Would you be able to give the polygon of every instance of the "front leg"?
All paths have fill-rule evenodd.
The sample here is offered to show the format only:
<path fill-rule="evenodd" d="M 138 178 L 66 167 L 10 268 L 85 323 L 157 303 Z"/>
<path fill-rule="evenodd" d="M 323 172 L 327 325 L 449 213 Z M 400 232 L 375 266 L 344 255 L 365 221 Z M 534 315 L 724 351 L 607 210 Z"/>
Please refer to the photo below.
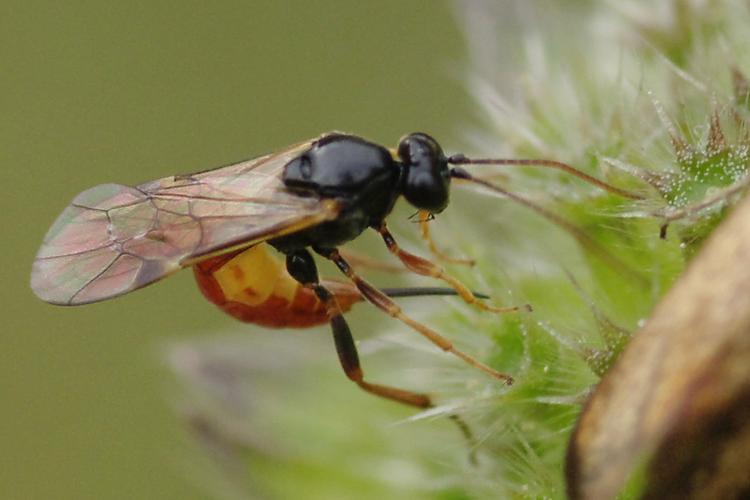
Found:
<path fill-rule="evenodd" d="M 384 222 L 382 222 L 379 226 L 375 228 L 382 237 L 389 251 L 399 259 L 408 269 L 417 274 L 434 278 L 439 279 L 449 284 L 461 297 L 466 303 L 474 305 L 480 309 L 492 312 L 501 313 L 515 312 L 522 310 L 531 311 L 531 306 L 527 304 L 523 306 L 503 307 L 504 308 L 491 306 L 480 300 L 462 283 L 457 279 L 445 272 L 443 268 L 426 259 L 410 253 L 400 248 Z"/>
<path fill-rule="evenodd" d="M 475 265 L 474 259 L 466 258 L 452 257 L 441 250 L 431 236 L 430 231 L 429 222 L 435 217 L 428 211 L 420 209 L 417 215 L 418 217 L 420 229 L 420 236 L 426 243 L 431 253 L 440 260 L 451 263 L 465 265 L 470 267 Z"/>

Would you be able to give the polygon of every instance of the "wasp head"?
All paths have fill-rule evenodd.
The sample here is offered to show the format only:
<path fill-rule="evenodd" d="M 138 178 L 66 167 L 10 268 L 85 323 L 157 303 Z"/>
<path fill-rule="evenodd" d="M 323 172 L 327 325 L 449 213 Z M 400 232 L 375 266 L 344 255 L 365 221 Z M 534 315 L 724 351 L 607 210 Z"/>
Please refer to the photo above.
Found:
<path fill-rule="evenodd" d="M 433 213 L 438 213 L 445 209 L 449 200 L 450 173 L 447 159 L 437 141 L 427 134 L 421 133 L 412 133 L 402 138 L 398 147 L 398 156 L 405 168 L 403 191 L 405 198 L 416 208 L 427 210 Z"/>

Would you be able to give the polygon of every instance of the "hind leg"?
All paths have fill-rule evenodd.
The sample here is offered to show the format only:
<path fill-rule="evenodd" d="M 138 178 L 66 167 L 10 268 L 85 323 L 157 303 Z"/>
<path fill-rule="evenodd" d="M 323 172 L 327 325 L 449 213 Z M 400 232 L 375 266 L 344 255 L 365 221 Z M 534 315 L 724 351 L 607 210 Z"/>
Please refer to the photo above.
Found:
<path fill-rule="evenodd" d="M 333 294 L 319 282 L 317 270 L 313 257 L 306 249 L 287 255 L 287 268 L 292 276 L 306 287 L 311 289 L 325 306 L 331 327 L 339 360 L 346 376 L 364 390 L 372 394 L 419 408 L 428 408 L 433 405 L 428 395 L 377 384 L 370 383 L 365 380 L 354 341 L 349 327 Z"/>

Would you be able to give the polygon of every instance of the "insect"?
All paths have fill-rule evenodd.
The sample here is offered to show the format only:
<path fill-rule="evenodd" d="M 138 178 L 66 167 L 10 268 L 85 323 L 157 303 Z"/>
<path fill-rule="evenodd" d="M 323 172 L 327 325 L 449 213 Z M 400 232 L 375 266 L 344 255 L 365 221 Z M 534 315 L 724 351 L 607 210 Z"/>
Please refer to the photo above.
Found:
<path fill-rule="evenodd" d="M 514 380 L 455 347 L 448 339 L 406 315 L 390 297 L 361 277 L 337 248 L 370 228 L 378 232 L 390 252 L 409 270 L 444 281 L 466 302 L 491 312 L 516 311 L 518 307 L 502 308 L 489 305 L 435 263 L 401 249 L 384 221 L 401 195 L 418 210 L 424 236 L 428 237 L 426 222 L 448 206 L 451 181 L 470 181 L 501 193 L 564 225 L 562 219 L 529 201 L 468 173 L 460 164 L 512 164 L 537 165 L 562 169 L 609 191 L 626 196 L 633 196 L 561 163 L 547 160 L 471 160 L 462 155 L 446 156 L 438 143 L 426 133 L 413 133 L 402 138 L 395 152 L 354 135 L 329 133 L 272 154 L 207 171 L 167 177 L 134 187 L 106 183 L 79 194 L 50 228 L 32 267 L 31 288 L 40 298 L 50 303 L 69 306 L 89 303 L 116 297 L 150 284 L 185 267 L 193 267 L 200 288 L 208 299 L 240 320 L 273 326 L 305 326 L 329 322 L 341 364 L 346 376 L 367 392 L 415 407 L 427 408 L 433 404 L 428 395 L 366 382 L 349 326 L 342 313 L 362 297 L 379 309 L 406 324 L 441 348 L 489 375 L 510 384 Z M 332 261 L 349 281 L 345 282 L 320 281 L 312 252 Z M 285 256 L 284 266 L 271 255 L 271 247 Z"/>

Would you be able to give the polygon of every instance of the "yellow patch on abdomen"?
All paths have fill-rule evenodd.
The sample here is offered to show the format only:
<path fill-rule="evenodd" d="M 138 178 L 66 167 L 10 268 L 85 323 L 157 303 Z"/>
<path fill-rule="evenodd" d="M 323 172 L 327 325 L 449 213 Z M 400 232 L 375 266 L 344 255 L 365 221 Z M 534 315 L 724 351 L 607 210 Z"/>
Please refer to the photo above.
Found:
<path fill-rule="evenodd" d="M 219 269 L 212 274 L 227 300 L 252 306 L 256 306 L 263 303 L 272 295 L 286 300 L 291 303 L 299 285 L 287 272 L 283 263 L 271 253 L 269 246 L 263 242 L 249 248 L 228 261 Z"/>

